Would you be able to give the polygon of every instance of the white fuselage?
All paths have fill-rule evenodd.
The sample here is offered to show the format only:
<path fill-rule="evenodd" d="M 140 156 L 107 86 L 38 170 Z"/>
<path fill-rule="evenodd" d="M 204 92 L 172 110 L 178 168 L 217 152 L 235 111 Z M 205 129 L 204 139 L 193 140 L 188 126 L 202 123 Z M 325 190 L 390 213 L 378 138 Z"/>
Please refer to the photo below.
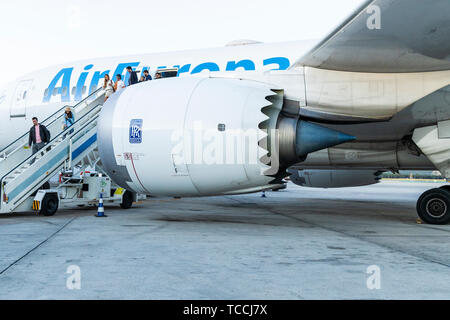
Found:
<path fill-rule="evenodd" d="M 254 44 L 199 50 L 184 51 L 154 54 L 147 54 L 95 59 L 73 62 L 47 68 L 24 76 L 0 89 L 0 116 L 2 120 L 0 128 L 0 149 L 28 130 L 31 125 L 31 118 L 35 116 L 42 120 L 58 110 L 65 105 L 74 105 L 102 85 L 101 80 L 107 73 L 114 81 L 117 74 L 121 74 L 126 84 L 129 80 L 125 68 L 131 66 L 138 71 L 149 70 L 152 77 L 157 69 L 165 68 L 178 67 L 181 76 L 208 71 L 240 71 L 244 70 L 253 71 L 280 70 L 286 69 L 313 47 L 314 42 L 308 41 L 298 41 L 285 43 L 269 44 Z"/>

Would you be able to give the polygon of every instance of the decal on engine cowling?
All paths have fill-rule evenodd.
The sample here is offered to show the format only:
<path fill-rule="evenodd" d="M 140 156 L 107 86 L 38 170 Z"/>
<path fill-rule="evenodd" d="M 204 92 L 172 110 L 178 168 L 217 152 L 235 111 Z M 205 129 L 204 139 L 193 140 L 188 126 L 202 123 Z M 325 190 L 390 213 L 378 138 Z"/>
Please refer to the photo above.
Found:
<path fill-rule="evenodd" d="M 133 119 L 130 121 L 129 136 L 129 142 L 132 144 L 138 144 L 142 143 L 142 128 L 143 120 L 141 119 Z"/>

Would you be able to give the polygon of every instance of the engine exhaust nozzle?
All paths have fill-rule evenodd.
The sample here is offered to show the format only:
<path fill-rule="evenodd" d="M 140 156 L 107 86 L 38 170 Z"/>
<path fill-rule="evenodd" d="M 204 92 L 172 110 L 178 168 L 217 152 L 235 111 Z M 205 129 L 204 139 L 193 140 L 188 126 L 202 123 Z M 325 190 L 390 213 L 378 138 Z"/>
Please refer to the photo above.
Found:
<path fill-rule="evenodd" d="M 302 157 L 310 153 L 324 149 L 341 144 L 347 142 L 352 141 L 356 139 L 355 137 L 338 131 L 305 121 L 299 120 L 297 125 L 296 138 L 296 152 L 298 157 Z"/>
<path fill-rule="evenodd" d="M 306 159 L 307 155 L 313 152 L 328 148 L 347 142 L 355 140 L 355 137 L 326 127 L 296 118 L 288 117 L 281 115 L 278 121 L 277 128 L 277 139 L 279 155 L 279 168 L 278 173 L 283 172 L 289 167 Z"/>

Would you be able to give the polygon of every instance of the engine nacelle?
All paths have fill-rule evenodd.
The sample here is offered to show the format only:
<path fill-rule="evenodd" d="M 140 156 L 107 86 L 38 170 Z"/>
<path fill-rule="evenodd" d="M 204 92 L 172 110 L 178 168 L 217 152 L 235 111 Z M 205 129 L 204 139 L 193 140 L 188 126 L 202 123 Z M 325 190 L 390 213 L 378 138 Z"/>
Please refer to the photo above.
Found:
<path fill-rule="evenodd" d="M 302 186 L 316 188 L 338 188 L 351 187 L 364 186 L 378 183 L 381 179 L 382 172 L 370 170 L 315 170 L 311 169 L 299 170 L 289 169 L 288 172 L 291 173 L 290 178 L 293 183 Z"/>
<path fill-rule="evenodd" d="M 199 77 L 161 79 L 137 84 L 111 96 L 103 107 L 98 123 L 98 148 L 103 167 L 111 178 L 122 187 L 141 193 L 156 195 L 185 196 L 198 196 L 254 192 L 271 188 L 285 176 L 287 168 L 305 158 L 308 153 L 347 141 L 354 138 L 341 133 L 296 119 L 282 116 L 283 90 L 260 82 L 232 79 Z"/>

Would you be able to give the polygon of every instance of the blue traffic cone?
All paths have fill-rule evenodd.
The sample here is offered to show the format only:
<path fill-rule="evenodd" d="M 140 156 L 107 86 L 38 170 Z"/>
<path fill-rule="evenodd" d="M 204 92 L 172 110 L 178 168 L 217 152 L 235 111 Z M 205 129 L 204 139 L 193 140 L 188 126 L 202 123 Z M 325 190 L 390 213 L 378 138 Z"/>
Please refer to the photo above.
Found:
<path fill-rule="evenodd" d="M 98 207 L 98 211 L 96 217 L 107 217 L 104 213 L 103 199 L 102 194 L 101 192 L 100 195 Z"/>

